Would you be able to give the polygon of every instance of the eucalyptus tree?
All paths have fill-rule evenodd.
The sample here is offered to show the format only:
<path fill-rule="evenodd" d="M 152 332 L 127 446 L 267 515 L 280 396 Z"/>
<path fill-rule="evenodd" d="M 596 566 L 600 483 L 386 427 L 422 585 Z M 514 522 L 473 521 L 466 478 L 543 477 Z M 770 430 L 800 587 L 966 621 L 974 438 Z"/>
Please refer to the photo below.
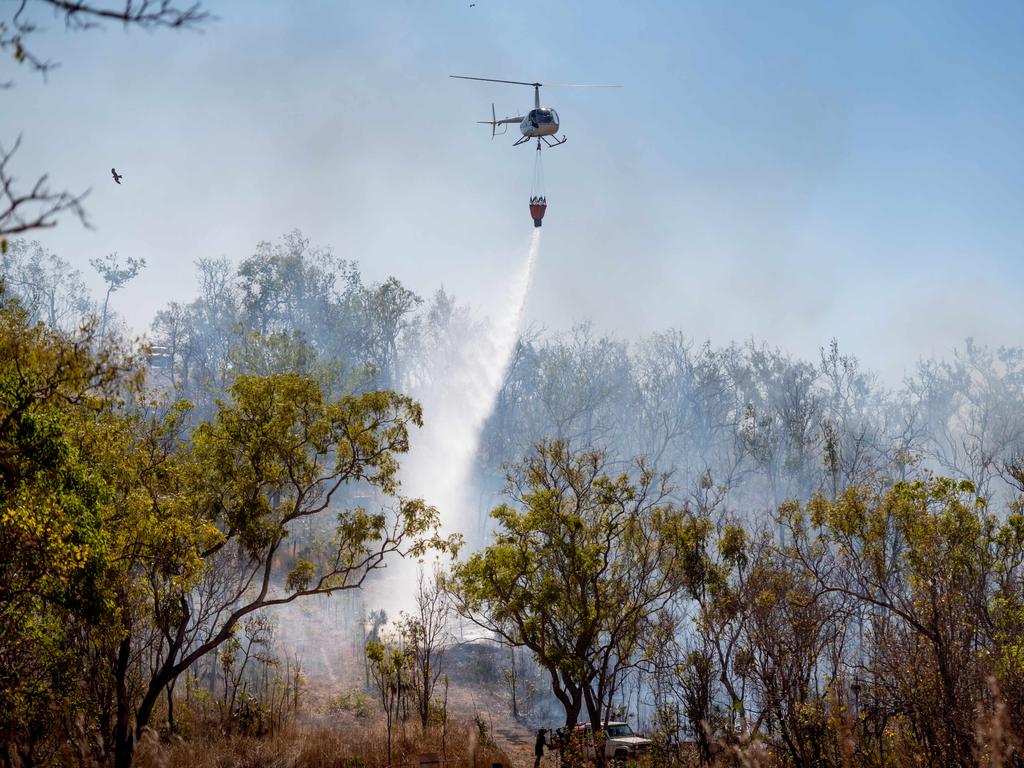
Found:
<path fill-rule="evenodd" d="M 985 513 L 984 504 L 968 481 L 938 478 L 897 484 L 883 493 L 860 487 L 850 488 L 834 503 L 818 496 L 806 505 L 790 504 L 779 511 L 792 541 L 781 553 L 792 560 L 801 579 L 807 580 L 817 603 L 837 597 L 869 608 L 869 620 L 862 674 L 878 699 L 890 703 L 888 711 L 902 720 L 903 734 L 930 765 L 974 765 L 976 756 L 975 719 L 989 697 L 986 676 L 1017 691 L 1022 677 L 1020 664 L 1006 661 L 1019 652 L 1019 639 L 1009 640 L 1022 608 L 1020 588 L 1013 584 L 1020 574 L 1024 525 L 1016 513 L 1004 521 Z M 993 631 L 1003 621 L 1003 632 Z M 883 739 L 884 727 L 875 731 Z"/>
<path fill-rule="evenodd" d="M 103 578 L 112 558 L 106 527 L 111 489 L 127 460 L 119 404 L 125 391 L 138 383 L 132 360 L 109 349 L 100 356 L 94 354 L 95 329 L 91 324 L 74 336 L 39 323 L 0 286 L 0 606 L 0 737 L 6 760 L 29 763 L 49 761 L 64 742 L 52 725 L 74 719 L 81 709 L 79 681 L 81 658 L 76 647 L 79 628 L 84 625 L 108 625 L 112 620 Z"/>
<path fill-rule="evenodd" d="M 231 638 L 236 626 L 254 612 L 310 596 L 356 589 L 391 556 L 422 555 L 429 545 L 443 550 L 452 543 L 437 536 L 438 512 L 420 500 L 395 498 L 394 510 L 338 509 L 334 499 L 345 484 L 359 481 L 377 487 L 385 497 L 397 495 L 397 455 L 408 449 L 408 429 L 421 423 L 419 406 L 407 397 L 383 390 L 329 399 L 316 378 L 290 373 L 236 378 L 214 418 L 195 427 L 187 444 L 180 440 L 173 420 L 157 426 L 141 439 L 140 490 L 128 485 L 116 501 L 128 521 L 140 514 L 140 527 L 122 526 L 122 534 L 147 587 L 140 595 L 134 586 L 140 577 L 134 570 L 122 576 L 122 622 L 144 629 L 127 633 L 118 643 L 114 675 L 119 682 L 142 675 L 136 698 L 120 682 L 114 743 L 117 765 L 129 766 L 136 734 L 149 723 L 161 692 L 198 660 Z M 332 535 L 313 538 L 291 554 L 282 546 L 299 524 L 324 516 L 335 517 Z M 140 504 L 138 490 L 150 501 Z"/>
<path fill-rule="evenodd" d="M 821 350 L 822 413 L 821 422 L 823 462 L 829 492 L 833 498 L 852 485 L 865 482 L 869 479 L 878 479 L 886 459 L 886 446 L 885 393 L 881 391 L 873 375 L 862 370 L 856 358 L 840 352 L 838 343 L 834 338 L 828 348 Z"/>
<path fill-rule="evenodd" d="M 67 722 L 71 739 L 121 768 L 131 765 L 137 735 L 150 724 L 161 694 L 204 656 L 231 640 L 238 625 L 257 612 L 311 596 L 356 589 L 389 558 L 454 546 L 437 534 L 438 513 L 422 501 L 398 496 L 398 456 L 408 450 L 409 431 L 421 424 L 420 408 L 411 398 L 384 390 L 330 397 L 316 377 L 294 372 L 236 376 L 212 418 L 191 426 L 188 402 L 154 399 L 143 387 L 145 370 L 111 344 L 97 350 L 89 333 L 77 339 L 30 322 L 23 309 L 0 294 L 0 385 L 0 569 L 4 610 L 0 623 L 0 690 L 5 730 L 39 725 L 33 733 L 51 735 Z M 377 510 L 341 508 L 337 498 L 349 483 L 367 484 L 392 503 Z M 308 538 L 294 549 L 283 545 L 306 521 L 333 518 L 328 535 Z M 39 757 L 37 739 L 17 742 L 29 757 Z"/>
<path fill-rule="evenodd" d="M 567 725 L 574 726 L 584 708 L 595 734 L 601 731 L 625 671 L 634 664 L 649 623 L 682 591 L 695 590 L 706 575 L 703 545 L 710 526 L 668 501 L 668 478 L 651 470 L 642 459 L 635 462 L 632 473 L 608 474 L 606 456 L 600 451 L 575 452 L 563 440 L 540 443 L 533 454 L 510 469 L 508 493 L 519 508 L 504 505 L 492 512 L 498 526 L 493 543 L 455 567 L 451 584 L 458 611 L 511 646 L 528 648 L 550 678 L 552 692 L 564 708 Z"/>
<path fill-rule="evenodd" d="M 110 299 L 112 294 L 122 289 L 137 276 L 146 265 L 146 258 L 127 257 L 122 265 L 116 253 L 112 253 L 103 258 L 96 258 L 90 259 L 90 264 L 101 277 L 106 285 L 104 297 L 100 310 L 100 324 L 99 335 L 101 340 L 107 337 L 108 321 L 110 317 Z"/>
<path fill-rule="evenodd" d="M 52 329 L 70 333 L 76 332 L 95 310 L 94 303 L 82 278 L 81 272 L 72 268 L 68 262 L 42 246 L 39 242 L 16 239 L 9 243 L 6 253 L 0 255 L 0 277 L 9 295 L 17 298 L 31 322 L 45 323 Z"/>
<path fill-rule="evenodd" d="M 744 454 L 742 443 L 736 439 L 740 412 L 736 405 L 736 388 L 726 363 L 731 350 L 713 350 L 709 344 L 695 345 L 678 331 L 653 335 L 635 344 L 631 356 L 633 387 L 632 396 L 623 406 L 628 416 L 625 420 L 631 452 L 647 454 L 656 467 L 672 470 L 679 484 L 679 492 L 700 511 L 709 514 L 719 507 L 741 476 Z"/>
<path fill-rule="evenodd" d="M 745 349 L 748 366 L 747 379 L 740 384 L 745 410 L 740 426 L 742 437 L 751 458 L 761 474 L 771 503 L 769 510 L 789 499 L 807 497 L 816 490 L 820 480 L 820 422 L 821 394 L 817 387 L 818 372 L 811 364 L 791 359 L 777 351 L 750 343 Z"/>
<path fill-rule="evenodd" d="M 418 576 L 413 605 L 410 611 L 403 614 L 397 626 L 398 631 L 405 643 L 410 667 L 409 683 L 413 691 L 421 726 L 425 731 L 429 724 L 435 689 L 444 669 L 444 659 L 451 640 L 450 630 L 451 608 L 449 595 L 443 587 L 444 575 L 435 562 L 434 569 L 429 576 L 421 569 Z"/>
<path fill-rule="evenodd" d="M 1006 465 L 1024 453 L 1024 349 L 1003 347 L 994 350 L 968 340 L 962 350 L 957 350 L 952 360 L 928 360 L 920 362 L 915 376 L 908 381 L 906 396 L 918 411 L 924 422 L 925 436 L 922 447 L 928 462 L 941 473 L 970 481 L 981 495 L 1002 501 L 1008 500 Z"/>

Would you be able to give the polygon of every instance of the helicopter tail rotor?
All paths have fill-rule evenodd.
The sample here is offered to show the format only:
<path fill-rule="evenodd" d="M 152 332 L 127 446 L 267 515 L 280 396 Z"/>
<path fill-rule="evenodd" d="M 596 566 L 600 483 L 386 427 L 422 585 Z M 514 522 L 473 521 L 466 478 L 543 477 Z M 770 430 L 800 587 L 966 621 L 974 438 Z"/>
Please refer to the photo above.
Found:
<path fill-rule="evenodd" d="M 497 126 L 501 125 L 503 129 L 502 134 L 506 133 L 508 129 L 508 125 L 512 123 L 518 123 L 523 117 L 505 118 L 501 120 L 497 120 L 494 104 L 492 102 L 492 120 L 477 121 L 478 124 L 491 125 L 492 129 L 492 139 L 497 135 L 496 130 Z"/>

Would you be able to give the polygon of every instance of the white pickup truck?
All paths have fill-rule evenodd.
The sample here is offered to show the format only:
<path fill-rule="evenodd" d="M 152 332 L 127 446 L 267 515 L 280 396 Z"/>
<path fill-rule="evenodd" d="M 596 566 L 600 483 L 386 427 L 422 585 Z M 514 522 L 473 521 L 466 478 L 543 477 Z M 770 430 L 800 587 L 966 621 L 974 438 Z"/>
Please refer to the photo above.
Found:
<path fill-rule="evenodd" d="M 624 722 L 609 722 L 604 724 L 607 739 L 605 743 L 605 754 L 607 758 L 611 758 L 617 762 L 637 757 L 646 752 L 650 747 L 651 741 L 634 733 L 630 725 Z"/>
<path fill-rule="evenodd" d="M 604 744 L 605 757 L 615 764 L 623 763 L 631 759 L 636 759 L 647 752 L 651 744 L 650 740 L 635 734 L 628 723 L 613 721 L 603 724 L 606 740 Z M 593 758 L 593 741 L 590 724 L 581 724 L 576 727 L 577 735 L 582 738 L 586 750 Z"/>

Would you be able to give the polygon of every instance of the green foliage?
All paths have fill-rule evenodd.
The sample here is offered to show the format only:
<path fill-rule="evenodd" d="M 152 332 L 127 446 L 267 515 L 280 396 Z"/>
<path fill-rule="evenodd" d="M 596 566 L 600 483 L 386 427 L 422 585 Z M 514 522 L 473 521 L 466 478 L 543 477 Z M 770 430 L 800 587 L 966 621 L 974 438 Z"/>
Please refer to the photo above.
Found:
<path fill-rule="evenodd" d="M 832 502 L 818 496 L 803 508 L 791 504 L 780 511 L 780 520 L 791 535 L 791 546 L 782 551 L 797 567 L 794 577 L 806 583 L 803 604 L 812 605 L 816 595 L 831 595 L 851 605 L 864 605 L 876 617 L 868 653 L 867 674 L 898 694 L 909 728 L 906 737 L 934 763 L 965 765 L 974 760 L 976 714 L 984 704 L 989 677 L 1015 698 L 1022 684 L 1018 639 L 1021 626 L 1021 590 L 1006 574 L 1018 573 L 1022 559 L 1020 523 L 1012 514 L 1004 522 L 990 515 L 971 481 L 931 478 L 899 483 L 881 494 L 856 486 Z M 807 699 L 803 719 L 822 718 L 823 706 Z"/>
<path fill-rule="evenodd" d="M 381 706 L 385 714 L 387 735 L 387 761 L 390 765 L 392 758 L 392 726 L 403 696 L 403 683 L 408 680 L 408 672 L 411 658 L 409 652 L 391 643 L 378 640 L 367 642 L 365 653 L 370 665 L 371 675 L 379 693 Z"/>
<path fill-rule="evenodd" d="M 563 703 L 569 723 L 574 723 L 585 701 L 590 719 L 597 722 L 613 694 L 615 671 L 633 655 L 648 624 L 671 600 L 683 593 L 699 591 L 708 576 L 705 542 L 711 530 L 707 522 L 667 502 L 667 479 L 652 472 L 640 461 L 634 477 L 606 474 L 604 456 L 599 452 L 574 452 L 562 441 L 538 444 L 535 454 L 510 471 L 510 488 L 521 509 L 505 505 L 491 513 L 499 525 L 493 543 L 455 568 L 452 584 L 462 611 L 514 646 L 526 646 L 551 677 L 554 695 Z"/>
<path fill-rule="evenodd" d="M 64 677 L 76 664 L 70 638 L 77 620 L 107 623 L 116 615 L 105 576 L 111 566 L 112 541 L 104 523 L 115 513 L 117 491 L 124 471 L 131 471 L 131 457 L 123 453 L 130 426 L 119 412 L 119 402 L 135 384 L 126 374 L 131 362 L 111 356 L 95 357 L 90 353 L 90 336 L 70 339 L 41 325 L 31 325 L 26 312 L 0 289 L 0 606 L 0 636 L 2 640 L 0 674 L 0 731 L 45 732 L 39 725 L 56 711 L 76 706 L 75 693 Z"/>
<path fill-rule="evenodd" d="M 476 729 L 476 740 L 479 745 L 486 746 L 493 744 L 492 738 L 490 732 L 490 726 L 488 721 L 479 713 L 474 713 L 473 718 L 474 725 Z"/>
<path fill-rule="evenodd" d="M 599 452 L 574 452 L 563 442 L 547 442 L 510 470 L 511 503 L 494 511 L 495 542 L 460 566 L 450 584 L 463 612 L 534 655 L 571 720 L 623 701 L 622 676 L 654 683 L 657 712 L 672 734 L 659 745 L 680 760 L 680 723 L 688 721 L 705 761 L 714 747 L 739 745 L 738 730 L 756 731 L 781 765 L 967 764 L 995 750 L 982 725 L 1024 710 L 1024 496 L 1021 444 L 1021 352 L 969 347 L 950 364 L 926 363 L 898 398 L 883 392 L 833 344 L 818 367 L 752 344 L 720 350 L 691 348 L 680 334 L 661 334 L 632 347 L 581 327 L 564 339 L 522 343 L 484 438 L 482 464 L 495 466 L 543 434 L 578 436 L 582 445 L 607 444 L 612 458 L 644 450 L 653 458 L 624 470 Z M 418 298 L 395 280 L 364 286 L 355 267 L 293 235 L 279 245 L 262 244 L 237 272 L 226 262 L 202 261 L 201 300 L 162 311 L 153 356 L 169 363 L 149 373 L 198 403 L 157 400 L 143 388 L 137 362 L 103 345 L 94 328 L 76 329 L 88 307 L 76 278 L 58 258 L 17 240 L 9 245 L 3 271 L 23 305 L 3 298 L 0 319 L 0 730 L 18 735 L 11 760 L 41 763 L 71 743 L 92 751 L 82 762 L 127 764 L 135 734 L 164 717 L 162 697 L 175 680 L 205 663 L 236 687 L 223 727 L 263 731 L 265 701 L 246 688 L 251 623 L 266 607 L 357 585 L 389 556 L 458 546 L 437 534 L 438 512 L 419 499 L 395 499 L 394 506 L 343 508 L 348 482 L 374 498 L 398 493 L 397 464 L 423 414 L 408 397 L 366 387 L 408 381 L 425 373 L 424 360 L 457 318 L 452 300 L 443 295 L 421 316 Z M 438 671 L 435 661 L 415 664 L 427 625 L 409 621 L 401 653 L 385 641 L 372 663 L 390 697 Z M 210 692 L 186 682 L 190 704 L 209 704 Z M 131 278 L 112 260 L 111 292 Z M 652 466 L 678 466 L 672 490 Z M 919 467 L 939 467 L 955 479 L 930 478 Z M 772 507 L 774 528 L 756 523 Z M 366 703 L 354 697 L 346 705 L 359 714 Z M 427 695 L 426 722 L 438 716 Z M 1011 717 L 1007 744 L 1018 737 Z"/>
<path fill-rule="evenodd" d="M 437 535 L 438 511 L 417 499 L 402 499 L 394 513 L 335 509 L 336 492 L 347 482 L 362 481 L 389 496 L 397 491 L 398 454 L 408 450 L 408 428 L 421 425 L 420 407 L 409 398 L 389 391 L 330 398 L 317 378 L 297 372 L 237 376 L 211 420 L 198 423 L 186 440 L 190 404 L 152 400 L 142 387 L 142 371 L 133 360 L 114 352 L 96 353 L 90 326 L 82 337 L 70 337 L 31 322 L 23 309 L 0 293 L 0 631 L 0 727 L 3 731 L 59 738 L 59 730 L 41 723 L 79 722 L 116 753 L 118 765 L 130 761 L 136 732 L 148 724 L 163 690 L 206 654 L 219 651 L 224 676 L 240 685 L 246 664 L 260 642 L 255 611 L 306 595 L 355 588 L 392 553 L 422 554 L 431 546 L 453 548 L 458 540 Z M 332 535 L 306 543 L 302 552 L 283 558 L 282 545 L 297 523 L 323 513 L 336 520 Z M 240 689 L 225 709 L 259 732 L 266 721 L 262 703 Z M 17 744 L 27 760 L 44 748 L 32 737 Z"/>
<path fill-rule="evenodd" d="M 314 564 L 306 560 L 299 560 L 289 574 L 286 580 L 286 588 L 290 591 L 302 591 L 308 588 L 315 574 L 316 568 Z"/>
<path fill-rule="evenodd" d="M 748 563 L 747 549 L 749 545 L 749 536 L 744 529 L 736 525 L 729 525 L 719 534 L 718 549 L 724 561 L 730 566 L 743 570 Z"/>
<path fill-rule="evenodd" d="M 370 699 L 358 691 L 351 690 L 340 693 L 330 699 L 329 707 L 332 711 L 341 712 L 348 712 L 352 714 L 357 718 L 362 719 L 368 718 L 371 712 L 370 705 Z"/>

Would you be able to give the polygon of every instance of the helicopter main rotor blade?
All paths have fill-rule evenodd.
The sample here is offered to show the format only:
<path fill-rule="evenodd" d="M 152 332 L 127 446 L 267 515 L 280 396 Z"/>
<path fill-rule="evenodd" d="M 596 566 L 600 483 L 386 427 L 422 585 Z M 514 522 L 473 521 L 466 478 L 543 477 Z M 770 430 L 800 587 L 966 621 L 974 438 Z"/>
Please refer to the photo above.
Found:
<path fill-rule="evenodd" d="M 540 87 L 542 83 L 530 82 L 516 81 L 478 77 L 454 75 L 450 75 L 450 78 L 464 79 L 471 80 L 522 85 L 534 87 Z"/>
<path fill-rule="evenodd" d="M 545 84 L 545 87 L 568 88 L 623 88 L 623 85 L 597 84 L 579 84 L 557 83 L 549 83 Z"/>

